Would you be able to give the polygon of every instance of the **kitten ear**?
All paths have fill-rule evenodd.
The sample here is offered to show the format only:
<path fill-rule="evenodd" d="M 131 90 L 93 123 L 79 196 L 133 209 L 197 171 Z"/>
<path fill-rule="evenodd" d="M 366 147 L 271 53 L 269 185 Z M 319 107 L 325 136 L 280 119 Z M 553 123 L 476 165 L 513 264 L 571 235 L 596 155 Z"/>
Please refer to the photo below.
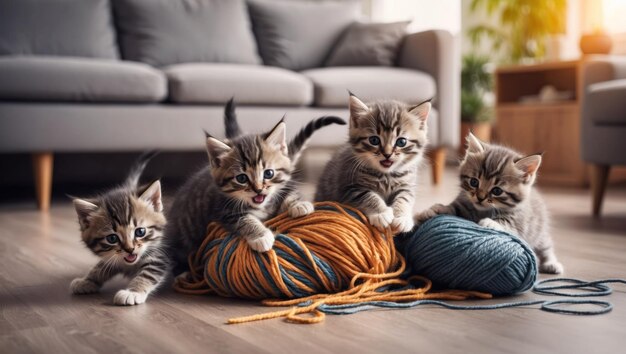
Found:
<path fill-rule="evenodd" d="M 421 103 L 408 109 L 408 112 L 413 115 L 418 117 L 418 119 L 422 121 L 422 127 L 423 127 L 428 117 L 432 107 L 431 99 Z"/>
<path fill-rule="evenodd" d="M 280 150 L 284 155 L 288 156 L 288 148 L 286 138 L 286 124 L 282 118 L 281 120 L 266 136 L 264 140 L 267 143 L 280 149 Z"/>
<path fill-rule="evenodd" d="M 349 90 L 349 99 L 350 121 L 352 127 L 358 127 L 358 122 L 360 117 L 370 111 L 370 108 L 363 102 L 351 92 Z"/>
<path fill-rule="evenodd" d="M 531 155 L 520 159 L 515 162 L 515 167 L 524 173 L 524 179 L 525 183 L 532 182 L 535 177 L 542 160 L 542 156 L 539 154 L 534 154 L 536 155 Z"/>
<path fill-rule="evenodd" d="M 206 145 L 207 151 L 209 158 L 210 164 L 214 167 L 221 167 L 221 159 L 224 154 L 228 153 L 231 149 L 227 144 L 213 137 L 206 132 Z"/>
<path fill-rule="evenodd" d="M 150 185 L 139 197 L 139 199 L 143 200 L 151 204 L 153 208 L 156 212 L 162 212 L 163 210 L 161 189 L 161 185 L 159 179 Z"/>
<path fill-rule="evenodd" d="M 473 153 L 480 153 L 484 152 L 484 144 L 470 132 L 467 136 L 466 138 L 467 146 L 466 154 Z"/>
<path fill-rule="evenodd" d="M 95 204 L 86 200 L 78 198 L 73 198 L 73 204 L 78 217 L 79 223 L 81 227 L 81 231 L 89 227 L 89 218 L 99 207 Z"/>

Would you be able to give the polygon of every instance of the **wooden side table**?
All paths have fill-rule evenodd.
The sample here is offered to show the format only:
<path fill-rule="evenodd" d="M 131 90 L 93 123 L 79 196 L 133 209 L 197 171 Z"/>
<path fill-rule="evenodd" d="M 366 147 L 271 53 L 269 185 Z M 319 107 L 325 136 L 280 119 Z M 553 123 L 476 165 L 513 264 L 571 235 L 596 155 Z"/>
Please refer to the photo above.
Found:
<path fill-rule="evenodd" d="M 526 154 L 544 152 L 542 165 L 539 171 L 538 183 L 565 186 L 586 186 L 588 182 L 587 169 L 580 156 L 580 125 L 581 61 L 559 61 L 536 64 L 498 67 L 495 74 L 496 94 L 496 110 L 495 141 Z M 550 103 L 536 102 L 521 102 L 522 97 L 539 94 L 541 88 L 547 85 L 553 86 L 559 91 L 571 91 L 572 97 L 568 100 Z"/>

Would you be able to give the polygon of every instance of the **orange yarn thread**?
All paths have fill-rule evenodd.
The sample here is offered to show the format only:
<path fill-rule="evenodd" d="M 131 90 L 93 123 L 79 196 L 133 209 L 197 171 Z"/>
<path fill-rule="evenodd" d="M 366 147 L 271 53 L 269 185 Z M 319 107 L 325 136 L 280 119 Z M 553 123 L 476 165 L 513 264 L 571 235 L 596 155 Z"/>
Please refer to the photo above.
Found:
<path fill-rule="evenodd" d="M 241 323 L 282 317 L 293 323 L 318 323 L 324 320 L 325 314 L 317 309 L 323 304 L 336 305 L 380 301 L 409 302 L 422 299 L 463 300 L 470 297 L 491 298 L 490 294 L 473 291 L 451 290 L 430 293 L 432 283 L 424 277 L 415 276 L 408 280 L 399 279 L 400 274 L 405 270 L 405 261 L 395 248 L 392 232 L 388 230 L 381 231 L 368 224 L 364 215 L 356 209 L 334 203 L 316 203 L 316 210 L 313 214 L 293 220 L 285 213 L 265 222 L 278 236 L 273 249 L 262 254 L 252 251 L 243 238 L 232 236 L 218 224 L 210 224 L 207 229 L 207 236 L 197 251 L 189 257 L 189 271 L 176 279 L 174 287 L 179 292 L 189 294 L 217 294 L 221 296 L 257 299 L 266 299 L 262 303 L 268 306 L 293 306 L 288 309 L 267 313 L 229 319 L 228 324 Z M 380 291 L 384 287 L 392 286 L 396 288 L 406 287 L 412 279 L 423 282 L 423 287 Z M 280 298 L 288 300 L 266 300 L 269 298 Z"/>

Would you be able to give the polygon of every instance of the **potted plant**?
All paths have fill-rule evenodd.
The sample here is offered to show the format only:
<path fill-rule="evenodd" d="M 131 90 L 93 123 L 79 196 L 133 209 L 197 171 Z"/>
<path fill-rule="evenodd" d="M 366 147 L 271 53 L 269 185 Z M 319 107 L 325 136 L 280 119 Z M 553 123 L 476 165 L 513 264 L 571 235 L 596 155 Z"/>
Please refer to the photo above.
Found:
<path fill-rule="evenodd" d="M 490 40 L 493 52 L 505 55 L 501 58 L 504 62 L 515 63 L 532 61 L 545 58 L 547 41 L 552 36 L 565 33 L 567 0 L 471 0 L 470 7 L 471 12 L 483 11 L 489 16 L 497 15 L 498 25 L 488 24 L 474 26 L 468 30 L 469 38 L 476 47 L 483 37 Z"/>
<path fill-rule="evenodd" d="M 476 55 L 467 55 L 463 57 L 461 77 L 461 140 L 462 142 L 470 131 L 479 139 L 486 142 L 490 141 L 491 135 L 493 115 L 493 111 L 492 107 L 485 103 L 485 96 L 491 92 L 493 85 L 492 75 L 487 71 L 488 58 Z M 461 153 L 464 153 L 464 144 L 462 144 Z"/>

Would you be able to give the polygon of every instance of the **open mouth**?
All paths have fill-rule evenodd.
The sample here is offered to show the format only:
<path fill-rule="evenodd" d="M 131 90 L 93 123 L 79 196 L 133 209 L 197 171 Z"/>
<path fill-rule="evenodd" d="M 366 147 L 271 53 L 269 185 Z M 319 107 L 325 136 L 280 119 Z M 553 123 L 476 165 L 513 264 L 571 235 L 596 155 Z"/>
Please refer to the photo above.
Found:
<path fill-rule="evenodd" d="M 253 202 L 257 204 L 260 204 L 264 202 L 266 196 L 261 194 L 258 194 L 252 198 Z"/>
<path fill-rule="evenodd" d="M 125 255 L 124 259 L 127 263 L 131 263 L 135 262 L 137 258 L 137 254 L 130 254 L 126 256 Z"/>
<path fill-rule="evenodd" d="M 392 166 L 394 162 L 388 159 L 387 159 L 380 161 L 380 163 L 383 167 L 388 168 Z"/>

